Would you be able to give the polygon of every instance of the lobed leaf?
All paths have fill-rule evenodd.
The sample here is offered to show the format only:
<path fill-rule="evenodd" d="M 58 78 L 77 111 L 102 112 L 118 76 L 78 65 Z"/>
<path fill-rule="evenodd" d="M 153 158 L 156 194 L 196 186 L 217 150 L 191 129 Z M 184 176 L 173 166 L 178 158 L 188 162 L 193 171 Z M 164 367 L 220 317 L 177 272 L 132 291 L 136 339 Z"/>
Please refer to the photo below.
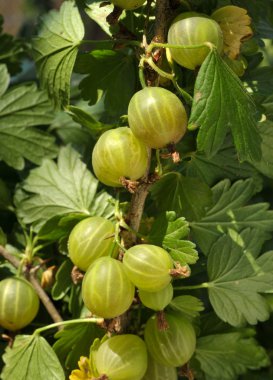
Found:
<path fill-rule="evenodd" d="M 60 149 L 57 165 L 53 160 L 45 160 L 40 167 L 32 170 L 20 189 L 16 193 L 15 199 L 18 215 L 26 224 L 32 223 L 38 229 L 48 220 L 58 215 L 61 216 L 72 214 L 83 214 L 87 216 L 96 215 L 104 216 L 108 217 L 113 214 L 113 206 L 109 202 L 111 196 L 104 192 L 96 195 L 98 182 L 80 159 L 78 153 L 68 146 Z M 78 219 L 77 215 L 74 217 Z"/>
<path fill-rule="evenodd" d="M 236 380 L 239 375 L 246 373 L 248 369 L 258 369 L 269 365 L 269 359 L 266 352 L 262 346 L 260 346 L 253 336 L 254 335 L 252 330 L 248 329 L 235 332 L 231 332 L 222 334 L 216 334 L 198 338 L 197 343 L 195 358 L 200 364 L 202 370 L 205 374 L 205 380 Z"/>
<path fill-rule="evenodd" d="M 45 92 L 38 91 L 35 84 L 17 86 L 6 92 L 5 91 L 8 86 L 9 76 L 4 66 L 1 65 L 0 73 L 1 77 L 0 92 L 3 96 L 0 96 L 0 160 L 4 161 L 9 165 L 18 170 L 23 170 L 26 159 L 36 164 L 40 164 L 45 157 L 52 158 L 57 155 L 57 148 L 54 142 L 54 138 L 47 133 L 39 129 L 31 128 L 34 126 L 49 124 L 52 120 L 52 110 Z"/>
<path fill-rule="evenodd" d="M 56 355 L 51 347 L 43 337 L 36 335 L 29 336 L 25 335 L 17 335 L 12 348 L 7 348 L 3 358 L 5 365 L 4 369 L 1 375 L 1 379 L 4 380 L 18 379 L 23 380 L 35 379 L 40 380 L 64 380 L 65 378 L 63 370 L 59 361 Z"/>
<path fill-rule="evenodd" d="M 255 161 L 251 162 L 254 167 L 258 170 L 264 175 L 270 178 L 273 178 L 273 157 L 272 153 L 273 139 L 273 123 L 271 122 L 263 122 L 259 124 L 259 129 L 262 139 L 262 157 L 260 161 Z"/>
<path fill-rule="evenodd" d="M 170 211 L 160 215 L 153 224 L 150 232 L 148 238 L 149 243 L 161 246 L 168 251 L 170 255 L 175 262 L 179 262 L 181 265 L 190 264 L 194 264 L 198 259 L 198 253 L 195 244 L 188 240 L 183 240 L 188 237 L 190 231 L 189 228 L 189 223 L 183 217 L 177 218 L 175 212 Z"/>
<path fill-rule="evenodd" d="M 79 57 L 75 71 L 88 75 L 81 81 L 80 86 L 82 97 L 90 103 L 88 104 L 102 103 L 109 116 L 109 120 L 113 121 L 117 121 L 121 115 L 126 114 L 129 102 L 136 89 L 136 61 L 130 50 L 125 49 L 120 51 L 104 50 L 94 50 L 88 54 L 82 55 Z"/>
<path fill-rule="evenodd" d="M 167 307 L 173 310 L 177 313 L 177 312 L 181 313 L 188 318 L 193 319 L 200 316 L 200 312 L 204 310 L 204 306 L 202 302 L 198 298 L 188 295 L 184 295 L 186 296 L 178 296 L 174 298 L 173 299 Z"/>
<path fill-rule="evenodd" d="M 228 131 L 231 130 L 235 146 L 241 161 L 247 160 L 259 160 L 261 156 L 261 139 L 256 124 L 256 108 L 254 102 L 243 86 L 242 82 L 239 79 L 223 60 L 215 49 L 213 49 L 202 64 L 195 83 L 193 104 L 189 123 L 200 128 L 197 139 L 198 150 L 203 151 L 208 157 L 212 157 L 218 152 L 222 145 Z"/>
<path fill-rule="evenodd" d="M 177 172 L 170 172 L 161 176 L 161 179 L 154 184 L 151 189 L 151 196 L 155 201 L 160 212 L 161 211 L 175 211 L 178 216 L 185 216 L 187 220 L 200 220 L 205 213 L 205 209 L 211 202 L 211 189 L 203 182 L 197 178 L 185 177 L 181 174 Z M 197 198 L 199 202 L 195 202 Z"/>
<path fill-rule="evenodd" d="M 249 229 L 239 235 L 234 230 L 230 230 L 228 235 L 224 235 L 213 245 L 208 257 L 207 267 L 209 280 L 208 285 L 209 298 L 215 312 L 223 321 L 227 322 L 233 326 L 240 326 L 248 323 L 253 325 L 260 321 L 264 321 L 268 319 L 270 314 L 270 309 L 265 299 L 260 293 L 268 292 L 273 290 L 273 267 L 272 263 L 273 256 L 273 252 L 267 252 L 255 260 L 257 255 L 257 251 L 252 252 L 253 247 L 249 246 L 249 239 L 253 230 Z"/>
<path fill-rule="evenodd" d="M 188 176 L 198 177 L 210 186 L 223 179 L 226 178 L 230 179 L 231 181 L 255 176 L 257 172 L 247 161 L 239 162 L 237 154 L 233 143 L 232 142 L 231 136 L 228 136 L 216 155 L 211 158 L 206 157 L 205 153 L 196 152 L 187 163 L 186 172 Z M 258 131 L 262 134 L 261 127 Z"/>
<path fill-rule="evenodd" d="M 42 18 L 42 22 L 39 34 L 33 41 L 34 58 L 36 62 L 39 77 L 42 87 L 46 89 L 56 108 L 69 104 L 70 92 L 70 80 L 77 54 L 77 48 L 80 44 L 84 36 L 84 27 L 77 7 L 74 1 L 65 1 L 62 5 L 59 12 L 54 10 L 49 12 Z"/>
<path fill-rule="evenodd" d="M 273 210 L 268 210 L 269 206 L 267 203 L 259 203 L 247 205 L 249 201 L 260 189 L 260 182 L 253 179 L 240 180 L 231 185 L 230 181 L 227 179 L 220 182 L 212 188 L 213 198 L 213 202 L 212 206 L 207 208 L 205 216 L 200 221 L 190 223 L 195 239 L 195 240 L 206 256 L 210 250 L 212 245 L 223 233 L 227 232 L 229 228 L 235 229 L 239 232 L 249 227 L 255 230 L 256 237 L 259 237 L 261 244 L 270 237 L 269 232 L 273 231 Z"/>
<path fill-rule="evenodd" d="M 64 365 L 65 369 L 70 372 L 77 367 L 77 363 L 81 355 L 89 357 L 90 347 L 95 338 L 102 337 L 103 331 L 96 326 L 92 323 L 78 324 L 67 326 L 62 330 L 55 334 L 56 341 L 53 346 L 53 348 L 60 360 Z"/>

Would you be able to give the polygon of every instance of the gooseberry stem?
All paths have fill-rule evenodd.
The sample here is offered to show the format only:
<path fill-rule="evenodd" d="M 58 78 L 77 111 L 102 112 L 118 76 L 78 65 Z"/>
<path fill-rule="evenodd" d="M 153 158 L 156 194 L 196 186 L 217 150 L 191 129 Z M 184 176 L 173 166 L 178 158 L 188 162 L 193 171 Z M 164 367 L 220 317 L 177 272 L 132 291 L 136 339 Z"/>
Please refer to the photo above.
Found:
<path fill-rule="evenodd" d="M 153 61 L 152 57 L 148 57 L 150 58 L 145 58 L 145 62 L 147 62 L 154 71 L 155 71 L 161 76 L 171 80 L 171 82 L 174 78 L 174 74 L 172 73 L 168 73 L 158 67 Z"/>
<path fill-rule="evenodd" d="M 163 43 L 151 42 L 153 43 L 150 43 L 146 50 L 147 54 L 150 54 L 154 48 L 165 48 L 180 49 L 196 49 L 204 47 L 209 47 L 207 43 L 204 43 L 196 45 L 177 45 L 173 44 Z"/>
<path fill-rule="evenodd" d="M 193 290 L 198 289 L 209 288 L 209 283 L 206 282 L 198 285 L 190 285 L 186 286 L 174 287 L 175 290 Z"/>
<path fill-rule="evenodd" d="M 97 318 L 93 317 L 95 318 L 89 318 L 77 319 L 65 321 L 63 321 L 55 323 L 39 328 L 34 331 L 32 335 L 38 335 L 43 332 L 48 330 L 62 326 L 74 324 L 83 323 L 103 323 L 104 319 L 102 318 Z"/>
<path fill-rule="evenodd" d="M 163 172 L 163 170 L 160 158 L 160 149 L 157 149 L 156 151 L 156 155 L 157 165 L 156 170 L 158 175 L 161 176 Z"/>

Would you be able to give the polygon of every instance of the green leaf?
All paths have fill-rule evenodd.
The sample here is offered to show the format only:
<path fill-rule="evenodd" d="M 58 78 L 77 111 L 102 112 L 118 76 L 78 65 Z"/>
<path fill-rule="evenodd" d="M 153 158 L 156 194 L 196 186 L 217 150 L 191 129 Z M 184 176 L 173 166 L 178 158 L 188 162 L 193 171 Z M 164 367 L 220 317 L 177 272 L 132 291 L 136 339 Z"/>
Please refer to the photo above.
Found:
<path fill-rule="evenodd" d="M 26 44 L 22 40 L 18 39 L 11 35 L 3 33 L 3 18 L 0 14 L 0 44 L 1 48 L 0 53 L 0 63 L 6 64 L 9 72 L 12 76 L 20 71 L 20 59 L 24 58 L 26 48 Z"/>
<path fill-rule="evenodd" d="M 53 347 L 59 359 L 64 365 L 66 370 L 70 372 L 77 367 L 77 363 L 80 357 L 80 356 L 84 356 L 89 357 L 90 347 L 94 339 L 103 335 L 103 330 L 100 329 L 92 323 L 80 323 L 67 326 L 62 330 L 56 333 L 54 337 L 58 340 L 54 343 Z"/>
<path fill-rule="evenodd" d="M 43 337 L 36 335 L 29 336 L 17 335 L 12 348 L 7 348 L 3 358 L 5 365 L 1 378 L 4 380 L 18 380 L 16 379 L 25 380 L 33 379 L 38 380 L 64 380 L 65 378 L 62 368 L 55 353 L 51 347 Z"/>
<path fill-rule="evenodd" d="M 103 50 L 95 50 L 88 54 L 80 55 L 75 69 L 82 74 L 90 74 L 81 81 L 80 86 L 83 98 L 91 104 L 99 102 L 103 102 L 109 116 L 114 121 L 118 120 L 120 116 L 127 113 L 128 104 L 136 89 L 136 63 L 135 58 L 130 49 L 126 49 L 121 51 Z"/>
<path fill-rule="evenodd" d="M 197 343 L 195 358 L 200 364 L 202 369 L 205 374 L 205 380 L 236 380 L 240 374 L 245 373 L 249 369 L 258 369 L 269 365 L 269 359 L 265 350 L 258 343 L 254 338 L 252 330 L 242 330 L 242 331 L 211 335 L 204 337 L 198 338 Z"/>
<path fill-rule="evenodd" d="M 68 259 L 63 261 L 57 272 L 55 277 L 55 281 L 51 291 L 52 297 L 55 300 L 59 300 L 63 298 L 67 293 L 70 289 L 72 285 L 71 274 L 72 268 L 73 270 L 73 265 L 71 261 Z"/>
<path fill-rule="evenodd" d="M 221 147 L 227 133 L 230 127 L 233 137 L 233 139 L 241 161 L 247 160 L 259 160 L 261 156 L 261 139 L 256 126 L 256 110 L 254 102 L 243 86 L 242 82 L 226 64 L 214 48 L 203 63 L 198 74 L 195 84 L 193 105 L 189 123 L 196 126 L 200 127 L 197 139 L 198 150 L 205 152 L 208 157 L 215 155 Z"/>
<path fill-rule="evenodd" d="M 227 178 L 233 181 L 234 180 L 251 177 L 256 174 L 256 170 L 248 162 L 239 162 L 237 154 L 232 140 L 229 136 L 219 150 L 216 155 L 211 158 L 206 157 L 205 153 L 196 152 L 187 163 L 186 172 L 188 176 L 194 177 L 198 177 L 210 186 L 223 179 Z M 259 131 L 261 134 L 261 130 L 259 127 Z"/>
<path fill-rule="evenodd" d="M 48 13 L 43 17 L 39 35 L 33 41 L 34 58 L 36 62 L 38 73 L 42 87 L 47 89 L 50 98 L 56 107 L 66 106 L 69 102 L 70 94 L 70 82 L 71 76 L 78 50 L 77 48 L 80 44 L 84 36 L 84 27 L 78 9 L 73 1 L 65 1 L 58 12 L 54 10 Z"/>
<path fill-rule="evenodd" d="M 188 221 L 201 219 L 205 212 L 205 207 L 209 206 L 211 202 L 211 190 L 206 184 L 197 178 L 186 177 L 177 172 L 170 172 L 161 176 L 161 179 L 152 186 L 151 191 L 152 198 L 156 201 L 157 206 L 160 211 L 175 211 L 178 216 L 185 216 Z M 195 200 L 198 199 L 198 202 Z"/>
<path fill-rule="evenodd" d="M 10 79 L 6 65 L 2 64 L 0 64 L 0 97 L 5 93 L 9 85 Z"/>
<path fill-rule="evenodd" d="M 236 229 L 239 232 L 246 228 L 251 227 L 259 235 L 263 242 L 270 237 L 269 232 L 273 231 L 273 211 L 268 210 L 269 205 L 266 203 L 259 203 L 247 205 L 249 201 L 260 189 L 260 183 L 252 179 L 240 180 L 231 185 L 230 181 L 226 179 L 220 182 L 212 188 L 213 196 L 213 205 L 207 209 L 205 216 L 200 221 L 190 223 L 195 239 L 205 255 L 209 252 L 212 245 L 220 236 L 230 228 Z"/>
<path fill-rule="evenodd" d="M 231 229 L 228 235 L 224 235 L 214 244 L 208 257 L 207 267 L 209 279 L 208 288 L 209 298 L 216 314 L 224 321 L 234 326 L 241 326 L 247 323 L 253 325 L 260 321 L 264 321 L 268 319 L 270 314 L 270 309 L 265 299 L 260 293 L 264 293 L 273 290 L 273 252 L 268 252 L 261 256 L 255 261 L 256 252 L 252 253 L 251 247 L 248 244 L 253 230 L 248 229 L 240 235 Z"/>
<path fill-rule="evenodd" d="M 148 239 L 149 243 L 161 246 L 168 251 L 174 261 L 178 262 L 182 265 L 189 264 L 194 264 L 198 259 L 198 253 L 195 248 L 195 244 L 188 240 L 182 240 L 189 235 L 190 230 L 189 227 L 189 223 L 183 217 L 177 218 L 175 212 L 170 211 L 162 214 L 156 219 L 152 226 Z"/>
<path fill-rule="evenodd" d="M 5 233 L 4 232 L 0 226 L 0 244 L 1 246 L 5 246 L 7 243 L 7 237 Z"/>
<path fill-rule="evenodd" d="M 104 32 L 110 36 L 112 36 L 113 32 L 117 31 L 117 27 L 112 26 L 107 22 L 106 18 L 113 10 L 113 5 L 111 4 L 106 4 L 103 6 L 101 6 L 101 1 L 99 0 L 85 0 L 85 11 L 90 18 L 97 23 Z"/>
<path fill-rule="evenodd" d="M 1 96 L 0 101 L 0 160 L 4 160 L 7 164 L 18 170 L 24 169 L 25 158 L 36 164 L 40 164 L 45 157 L 52 158 L 56 156 L 57 152 L 57 148 L 54 143 L 54 138 L 44 131 L 32 128 L 33 126 L 49 124 L 52 120 L 52 111 L 45 92 L 38 91 L 35 84 L 29 85 L 21 85 L 13 88 Z M 2 73 L 5 75 L 1 79 L 5 84 L 8 77 L 8 73 Z M 8 85 L 4 84 L 1 90 Z"/>
<path fill-rule="evenodd" d="M 273 123 L 271 122 L 261 122 L 263 123 L 259 123 L 259 130 L 262 137 L 262 157 L 260 161 L 253 161 L 251 162 L 255 167 L 258 170 L 264 175 L 270 178 L 273 178 L 273 157 L 272 153 L 273 139 Z"/>
<path fill-rule="evenodd" d="M 273 68 L 265 66 L 266 67 L 259 67 L 254 70 L 248 70 L 246 75 L 244 77 L 244 82 L 246 82 L 246 87 L 251 90 L 255 95 L 256 93 L 259 99 L 262 96 L 268 96 L 272 95 L 273 77 Z"/>
<path fill-rule="evenodd" d="M 93 136 L 95 137 L 105 131 L 112 128 L 114 126 L 110 125 L 104 124 L 95 119 L 91 114 L 90 108 L 91 107 L 86 104 L 82 104 L 79 106 L 68 106 L 66 111 L 70 114 L 74 121 L 75 121 L 88 129 L 92 135 Z"/>
<path fill-rule="evenodd" d="M 109 202 L 112 197 L 105 192 L 102 192 L 96 195 L 98 182 L 80 159 L 79 154 L 70 147 L 60 148 L 57 165 L 53 160 L 45 160 L 39 168 L 32 170 L 20 189 L 16 193 L 15 201 L 17 208 L 18 216 L 27 224 L 33 223 L 37 230 L 48 220 L 57 215 L 71 214 L 84 214 L 88 216 L 96 215 L 108 217 L 113 214 L 113 205 Z"/>
<path fill-rule="evenodd" d="M 12 207 L 11 193 L 6 183 L 0 178 L 0 209 L 8 209 Z"/>
<path fill-rule="evenodd" d="M 168 306 L 168 307 L 176 312 L 182 313 L 184 315 L 188 318 L 193 319 L 199 316 L 200 312 L 204 310 L 204 306 L 202 302 L 197 298 L 189 295 L 184 295 L 186 296 L 180 296 L 173 298 L 173 299 Z"/>

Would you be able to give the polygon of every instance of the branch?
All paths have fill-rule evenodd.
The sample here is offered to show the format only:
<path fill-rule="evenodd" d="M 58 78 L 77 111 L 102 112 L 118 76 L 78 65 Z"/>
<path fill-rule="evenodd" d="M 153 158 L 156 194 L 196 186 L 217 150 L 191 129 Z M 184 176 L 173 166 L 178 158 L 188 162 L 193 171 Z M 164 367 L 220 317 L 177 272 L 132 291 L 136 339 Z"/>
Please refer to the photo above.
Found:
<path fill-rule="evenodd" d="M 170 12 L 169 0 L 156 0 L 156 10 L 155 31 L 155 37 L 152 39 L 156 42 L 161 42 L 161 43 L 165 42 L 166 38 L 167 30 L 167 23 L 169 18 Z"/>
<path fill-rule="evenodd" d="M 36 272 L 38 268 L 34 268 L 30 269 L 26 267 L 25 266 L 23 273 L 26 278 L 32 285 L 49 314 L 54 322 L 59 322 L 64 321 L 55 307 L 51 300 L 43 289 L 40 284 L 36 278 Z M 3 258 L 11 263 L 15 268 L 19 268 L 20 264 L 20 260 L 19 260 L 15 257 L 2 246 L 0 244 L 0 254 Z"/>
<path fill-rule="evenodd" d="M 6 260 L 10 262 L 15 268 L 19 268 L 20 264 L 20 260 L 19 260 L 10 253 L 2 246 L 0 244 L 0 255 Z"/>

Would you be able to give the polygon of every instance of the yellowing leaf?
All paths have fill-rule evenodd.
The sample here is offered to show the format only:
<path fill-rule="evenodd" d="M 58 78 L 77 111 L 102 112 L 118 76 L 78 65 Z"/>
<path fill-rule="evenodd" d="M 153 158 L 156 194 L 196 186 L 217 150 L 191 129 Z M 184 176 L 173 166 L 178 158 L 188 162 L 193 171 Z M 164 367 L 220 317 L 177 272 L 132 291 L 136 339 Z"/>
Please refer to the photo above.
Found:
<path fill-rule="evenodd" d="M 230 5 L 232 6 L 228 6 L 222 7 L 215 11 L 211 16 L 214 20 L 218 22 L 222 30 L 224 37 L 224 51 L 227 56 L 232 59 L 236 59 L 240 52 L 241 43 L 252 37 L 253 32 L 250 26 L 251 22 L 251 19 L 247 13 L 246 9 Z"/>

